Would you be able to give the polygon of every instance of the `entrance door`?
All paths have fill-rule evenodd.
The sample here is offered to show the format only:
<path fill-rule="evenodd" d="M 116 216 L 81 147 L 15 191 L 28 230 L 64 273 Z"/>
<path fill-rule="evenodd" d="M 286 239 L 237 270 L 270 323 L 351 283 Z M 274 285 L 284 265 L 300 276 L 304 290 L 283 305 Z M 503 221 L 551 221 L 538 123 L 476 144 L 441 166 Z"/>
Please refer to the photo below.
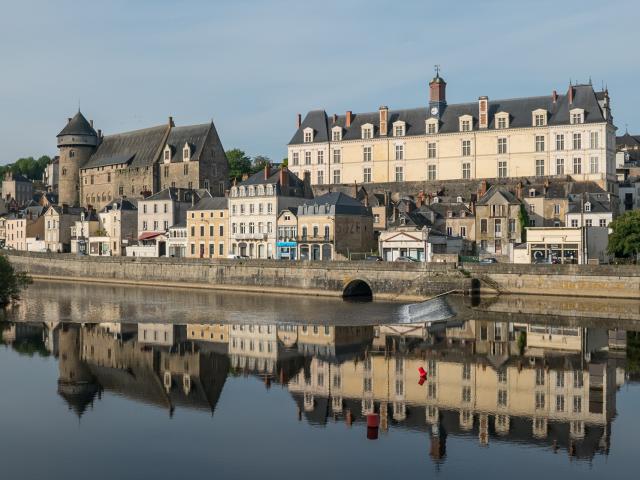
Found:
<path fill-rule="evenodd" d="M 260 244 L 258 247 L 258 257 L 261 258 L 265 258 L 265 248 L 264 244 Z"/>
<path fill-rule="evenodd" d="M 159 243 L 158 241 L 158 253 L 159 257 L 163 257 L 166 256 L 166 244 L 164 241 L 160 241 Z"/>
<path fill-rule="evenodd" d="M 204 257 L 205 247 L 205 245 L 204 244 L 200 244 L 199 249 L 199 257 L 202 258 Z"/>
<path fill-rule="evenodd" d="M 312 256 L 312 260 L 316 261 L 320 260 L 320 246 L 316 244 L 312 245 L 312 252 L 311 250 Z"/>

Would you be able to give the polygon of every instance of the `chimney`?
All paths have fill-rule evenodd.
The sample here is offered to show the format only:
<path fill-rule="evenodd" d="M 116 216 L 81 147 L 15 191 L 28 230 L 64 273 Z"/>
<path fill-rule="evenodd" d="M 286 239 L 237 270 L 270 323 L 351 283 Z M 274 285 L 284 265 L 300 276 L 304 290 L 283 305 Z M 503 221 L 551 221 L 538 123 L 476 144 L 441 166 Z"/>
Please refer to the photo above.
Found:
<path fill-rule="evenodd" d="M 311 187 L 311 174 L 308 170 L 304 172 L 303 185 L 303 194 L 304 198 L 310 199 L 314 197 L 312 188 Z"/>
<path fill-rule="evenodd" d="M 487 184 L 486 180 L 482 180 L 480 187 L 478 191 L 478 198 L 481 198 L 486 193 L 487 189 Z"/>
<path fill-rule="evenodd" d="M 242 181 L 246 181 L 247 180 L 249 176 L 248 173 L 243 173 L 242 176 Z"/>
<path fill-rule="evenodd" d="M 380 136 L 386 136 L 388 132 L 388 106 L 379 106 L 379 132 Z"/>
<path fill-rule="evenodd" d="M 446 83 L 443 78 L 439 76 L 439 71 L 429 84 L 430 90 L 430 104 L 437 104 L 446 105 Z"/>
<path fill-rule="evenodd" d="M 574 90 L 572 85 L 570 84 L 568 92 L 568 98 L 569 104 L 573 104 Z"/>
<path fill-rule="evenodd" d="M 301 115 L 299 112 L 296 117 L 296 127 L 298 130 L 301 126 Z"/>
<path fill-rule="evenodd" d="M 173 119 L 172 115 L 171 117 L 170 115 L 168 118 L 168 124 L 170 127 L 174 127 L 175 125 Z"/>
<path fill-rule="evenodd" d="M 90 123 L 90 125 L 93 129 L 94 123 L 92 119 L 91 118 Z"/>
<path fill-rule="evenodd" d="M 352 110 L 351 112 L 350 110 L 346 112 L 346 128 L 348 128 L 351 126 L 352 116 Z"/>
<path fill-rule="evenodd" d="M 71 117 L 68 117 L 68 123 L 70 123 L 72 119 Z"/>
<path fill-rule="evenodd" d="M 557 103 L 558 95 L 556 90 L 553 90 L 552 95 L 552 100 L 554 104 Z"/>
<path fill-rule="evenodd" d="M 281 192 L 284 192 L 287 187 L 288 189 L 288 171 L 287 167 L 283 167 L 280 169 L 279 176 L 279 180 Z"/>
<path fill-rule="evenodd" d="M 469 206 L 471 213 L 471 214 L 475 216 L 475 209 L 476 205 L 474 200 L 470 202 Z"/>
<path fill-rule="evenodd" d="M 334 113 L 333 116 L 333 124 L 335 125 L 337 123 L 338 119 L 338 115 Z"/>
<path fill-rule="evenodd" d="M 98 129 L 97 134 L 98 132 L 98 138 L 101 139 L 102 139 L 102 133 L 101 129 Z"/>
<path fill-rule="evenodd" d="M 519 199 L 517 200 L 522 200 L 523 196 L 523 187 L 522 182 L 518 182 L 515 189 L 516 197 Z"/>
<path fill-rule="evenodd" d="M 416 207 L 419 208 L 424 204 L 425 196 L 425 195 L 424 191 L 420 191 L 417 197 L 416 203 Z"/>
<path fill-rule="evenodd" d="M 480 96 L 479 99 L 479 128 L 484 129 L 488 128 L 488 96 Z"/>
<path fill-rule="evenodd" d="M 549 180 L 548 178 L 545 178 L 544 185 L 543 184 L 543 189 L 544 195 L 546 195 L 548 191 L 549 185 L 550 185 Z"/>
<path fill-rule="evenodd" d="M 267 180 L 270 178 L 271 174 L 271 166 L 269 162 L 268 161 L 265 165 L 264 170 L 264 179 Z"/>

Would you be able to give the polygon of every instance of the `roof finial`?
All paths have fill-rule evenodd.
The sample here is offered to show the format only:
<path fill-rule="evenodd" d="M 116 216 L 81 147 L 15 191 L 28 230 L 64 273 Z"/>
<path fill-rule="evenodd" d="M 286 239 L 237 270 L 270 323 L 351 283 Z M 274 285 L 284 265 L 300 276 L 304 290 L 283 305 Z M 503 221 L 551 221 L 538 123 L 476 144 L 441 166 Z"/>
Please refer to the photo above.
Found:
<path fill-rule="evenodd" d="M 625 134 L 628 134 L 628 123 L 625 123 Z"/>
<path fill-rule="evenodd" d="M 590 74 L 589 79 L 589 85 L 592 85 L 592 79 Z"/>
<path fill-rule="evenodd" d="M 439 76 L 439 74 L 441 67 L 439 64 L 435 64 L 434 67 L 436 75 L 436 78 L 440 77 Z"/>
<path fill-rule="evenodd" d="M 79 97 L 78 99 L 78 113 L 82 112 L 81 111 L 81 102 Z"/>

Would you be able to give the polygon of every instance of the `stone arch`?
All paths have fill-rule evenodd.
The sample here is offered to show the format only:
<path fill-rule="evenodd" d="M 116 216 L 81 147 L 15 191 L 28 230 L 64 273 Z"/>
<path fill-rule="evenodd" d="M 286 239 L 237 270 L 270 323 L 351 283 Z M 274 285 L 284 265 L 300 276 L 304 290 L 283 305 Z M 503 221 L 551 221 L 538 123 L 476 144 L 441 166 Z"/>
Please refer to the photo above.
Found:
<path fill-rule="evenodd" d="M 355 298 L 363 300 L 373 300 L 373 292 L 368 282 L 364 280 L 360 279 L 353 279 L 347 282 L 346 281 L 343 291 L 343 298 Z"/>

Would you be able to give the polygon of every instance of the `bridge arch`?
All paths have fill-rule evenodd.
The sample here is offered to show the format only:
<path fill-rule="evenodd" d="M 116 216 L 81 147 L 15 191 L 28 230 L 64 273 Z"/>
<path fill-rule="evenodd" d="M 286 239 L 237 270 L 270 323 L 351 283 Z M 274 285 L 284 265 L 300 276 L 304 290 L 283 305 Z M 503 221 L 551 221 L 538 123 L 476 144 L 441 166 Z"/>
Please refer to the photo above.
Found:
<path fill-rule="evenodd" d="M 360 279 L 353 279 L 346 282 L 344 287 L 342 296 L 346 299 L 371 300 L 373 299 L 373 292 L 368 282 L 364 280 Z"/>

